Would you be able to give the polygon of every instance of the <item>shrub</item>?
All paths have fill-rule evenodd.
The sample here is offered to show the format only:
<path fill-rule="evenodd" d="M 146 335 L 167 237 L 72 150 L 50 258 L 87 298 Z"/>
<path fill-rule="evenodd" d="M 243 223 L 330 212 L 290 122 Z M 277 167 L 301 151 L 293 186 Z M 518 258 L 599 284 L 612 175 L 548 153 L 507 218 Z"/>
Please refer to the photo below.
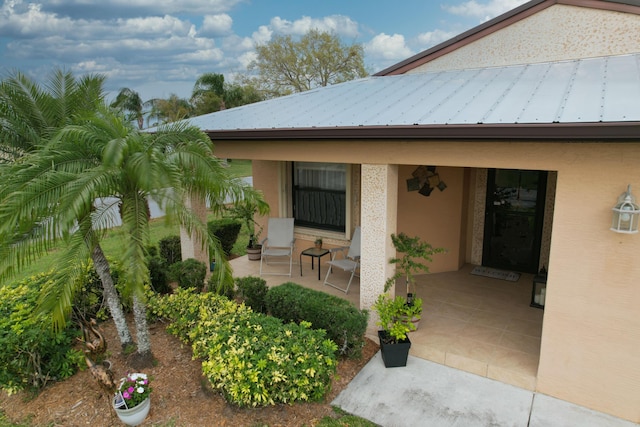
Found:
<path fill-rule="evenodd" d="M 252 308 L 253 312 L 267 313 L 265 300 L 268 290 L 265 280 L 259 277 L 248 276 L 241 278 L 237 278 L 235 282 L 238 289 L 239 294 L 243 299 L 245 304 Z"/>
<path fill-rule="evenodd" d="M 224 296 L 232 300 L 235 296 L 235 284 L 233 278 L 230 278 L 230 280 L 225 280 L 221 282 L 217 280 L 216 274 L 214 274 L 209 277 L 207 284 L 207 290 L 215 293 L 218 295 Z"/>
<path fill-rule="evenodd" d="M 0 359 L 0 387 L 10 394 L 22 389 L 40 389 L 48 382 L 67 378 L 74 374 L 85 363 L 82 352 L 71 347 L 78 332 L 69 327 L 56 333 L 53 329 L 50 317 L 43 314 L 35 314 L 40 289 L 46 284 L 49 276 L 44 273 L 18 282 L 0 287 Z"/>
<path fill-rule="evenodd" d="M 149 256 L 147 259 L 147 265 L 149 270 L 151 286 L 155 292 L 165 294 L 171 292 L 171 288 L 169 285 L 169 281 L 168 272 L 163 259 L 158 256 Z"/>
<path fill-rule="evenodd" d="M 176 281 L 181 288 L 192 288 L 200 291 L 203 289 L 207 266 L 202 262 L 191 258 L 184 261 L 174 263 L 170 268 L 172 278 Z"/>
<path fill-rule="evenodd" d="M 177 262 L 181 261 L 182 257 L 181 252 L 181 244 L 179 236 L 167 236 L 159 241 L 160 255 L 162 259 L 164 259 L 166 266 L 170 266 Z"/>
<path fill-rule="evenodd" d="M 221 244 L 223 252 L 228 256 L 229 256 L 238 237 L 242 224 L 237 220 L 225 218 L 207 222 L 209 232 L 217 237 Z"/>
<path fill-rule="evenodd" d="M 228 401 L 239 406 L 260 406 L 301 401 L 316 401 L 322 399 L 329 389 L 331 378 L 336 369 L 335 344 L 326 338 L 324 331 L 310 329 L 307 322 L 283 324 L 281 320 L 259 313 L 255 313 L 248 307 L 211 293 L 196 294 L 188 290 L 178 290 L 176 293 L 158 298 L 149 307 L 159 315 L 168 318 L 173 322 L 167 329 L 184 341 L 192 343 L 194 356 L 202 359 L 203 372 L 215 388 L 220 390 Z"/>
<path fill-rule="evenodd" d="M 298 323 L 304 321 L 310 322 L 315 329 L 325 329 L 328 337 L 338 344 L 339 354 L 357 358 L 361 356 L 361 352 L 365 342 L 365 335 L 368 319 L 368 311 L 360 310 L 344 299 L 318 291 L 306 288 L 291 282 L 270 288 L 266 296 L 266 302 L 267 310 L 270 314 L 279 318 L 286 322 L 292 321 Z"/>

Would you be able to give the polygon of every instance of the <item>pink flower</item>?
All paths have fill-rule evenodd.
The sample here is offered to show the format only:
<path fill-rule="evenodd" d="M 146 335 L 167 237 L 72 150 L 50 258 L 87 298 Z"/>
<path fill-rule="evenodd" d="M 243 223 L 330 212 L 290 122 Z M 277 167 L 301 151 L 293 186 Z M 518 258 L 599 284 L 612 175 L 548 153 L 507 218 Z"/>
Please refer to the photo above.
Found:
<path fill-rule="evenodd" d="M 126 391 L 122 394 L 125 399 L 130 399 L 131 397 L 131 395 L 127 392 Z"/>
<path fill-rule="evenodd" d="M 134 391 L 135 390 L 134 387 L 129 387 L 127 391 L 128 391 L 129 394 L 132 394 Z"/>

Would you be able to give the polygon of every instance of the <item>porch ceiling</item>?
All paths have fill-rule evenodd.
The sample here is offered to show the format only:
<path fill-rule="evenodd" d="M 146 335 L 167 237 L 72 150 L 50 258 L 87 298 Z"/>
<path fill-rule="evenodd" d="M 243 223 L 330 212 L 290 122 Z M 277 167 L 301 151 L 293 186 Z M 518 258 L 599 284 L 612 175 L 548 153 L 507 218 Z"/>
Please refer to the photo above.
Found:
<path fill-rule="evenodd" d="M 636 139 L 640 128 L 640 53 L 626 55 L 511 66 L 370 77 L 196 117 L 187 121 L 215 137 L 225 139 L 332 137 L 357 138 L 385 137 L 525 138 L 591 138 Z"/>

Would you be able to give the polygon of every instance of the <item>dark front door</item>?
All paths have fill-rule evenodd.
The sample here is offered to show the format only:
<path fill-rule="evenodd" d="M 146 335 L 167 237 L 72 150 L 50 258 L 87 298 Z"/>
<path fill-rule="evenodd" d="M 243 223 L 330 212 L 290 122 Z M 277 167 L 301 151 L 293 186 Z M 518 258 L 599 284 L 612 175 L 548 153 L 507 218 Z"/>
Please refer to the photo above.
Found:
<path fill-rule="evenodd" d="M 485 226 L 483 250 L 483 266 L 531 273 L 535 273 L 538 269 L 542 231 L 547 172 L 541 171 L 490 169 L 488 173 Z"/>

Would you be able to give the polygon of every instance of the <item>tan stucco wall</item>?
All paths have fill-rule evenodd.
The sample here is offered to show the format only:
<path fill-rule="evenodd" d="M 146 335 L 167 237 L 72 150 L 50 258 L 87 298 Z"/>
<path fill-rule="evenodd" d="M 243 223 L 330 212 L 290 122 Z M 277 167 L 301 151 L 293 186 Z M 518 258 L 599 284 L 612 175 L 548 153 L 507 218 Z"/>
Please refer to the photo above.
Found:
<path fill-rule="evenodd" d="M 638 51 L 640 44 L 640 15 L 565 5 L 554 5 L 520 21 L 414 69 L 410 73 L 508 65 L 625 54 Z"/>
<path fill-rule="evenodd" d="M 412 165 L 437 165 L 448 187 L 444 192 L 435 191 L 429 198 L 406 192 L 406 174 L 412 167 L 399 167 L 399 228 L 418 220 L 420 213 L 409 213 L 407 203 L 417 203 L 429 207 L 449 203 L 453 207 L 473 204 L 448 198 L 461 196 L 457 190 L 462 187 L 463 168 L 507 168 L 557 171 L 556 203 L 554 207 L 548 281 L 537 388 L 540 392 L 640 423 L 640 272 L 640 235 L 622 235 L 609 231 L 613 205 L 629 183 L 636 195 L 640 197 L 640 143 L 605 144 L 591 143 L 486 142 L 356 141 L 318 141 L 269 143 L 269 150 L 258 150 L 259 142 L 227 143 L 218 140 L 217 148 L 229 158 L 251 158 L 250 154 L 282 160 L 319 160 L 333 162 Z M 255 179 L 276 181 L 278 173 L 256 170 Z M 452 217 L 457 226 L 474 222 L 463 218 L 461 206 Z M 444 255 L 453 267 L 461 260 L 457 252 Z M 468 237 L 465 246 L 457 249 L 469 254 Z M 437 244 L 442 236 L 429 239 Z"/>
<path fill-rule="evenodd" d="M 434 246 L 447 249 L 447 255 L 435 255 L 429 266 L 431 272 L 456 271 L 464 264 L 466 247 L 463 237 L 466 232 L 466 216 L 467 208 L 465 204 L 467 190 L 464 186 L 464 168 L 438 167 L 437 172 L 442 180 L 448 187 L 442 192 L 436 189 L 427 198 L 416 191 L 407 191 L 406 179 L 411 178 L 416 165 L 399 167 L 398 208 L 398 225 L 397 232 L 404 232 L 410 236 L 419 236 Z"/>

